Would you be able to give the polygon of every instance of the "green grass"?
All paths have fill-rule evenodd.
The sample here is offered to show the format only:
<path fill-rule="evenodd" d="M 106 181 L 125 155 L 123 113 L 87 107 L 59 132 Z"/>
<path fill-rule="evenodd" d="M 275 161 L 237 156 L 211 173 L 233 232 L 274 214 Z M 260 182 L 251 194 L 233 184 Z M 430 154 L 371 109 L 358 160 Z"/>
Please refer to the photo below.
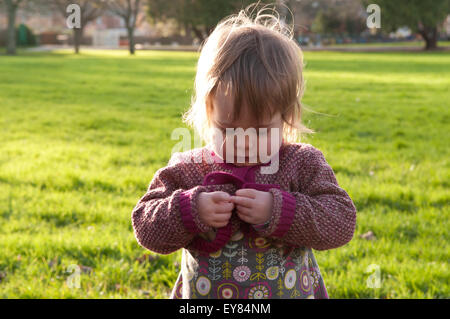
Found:
<path fill-rule="evenodd" d="M 183 126 L 179 115 L 188 108 L 194 80 L 197 53 L 153 51 L 139 52 L 132 58 L 124 51 L 84 51 L 77 57 L 69 51 L 50 53 L 22 53 L 15 57 L 0 56 L 0 298 L 167 298 L 179 272 L 180 251 L 169 255 L 152 254 L 140 247 L 134 238 L 130 218 L 132 209 L 146 190 L 156 170 L 165 165 L 176 142 L 170 139 L 172 129 Z M 331 298 L 449 298 L 449 148 L 450 101 L 450 55 L 443 53 L 361 53 L 307 52 L 305 75 L 307 81 L 304 102 L 310 109 L 324 114 L 305 112 L 305 124 L 318 132 L 302 140 L 321 149 L 335 172 L 339 183 L 350 195 L 358 209 L 356 233 L 353 240 L 342 248 L 315 252 Z M 67 281 L 73 274 L 67 272 L 72 264 L 91 267 L 81 272 L 80 288 L 68 288 Z M 378 265 L 382 288 L 369 288 L 366 283 L 371 274 L 365 272 L 371 264 Z M 358 237 L 371 229 L 377 238 L 370 241 Z M 138 259 L 148 255 L 152 256 L 142 263 Z"/>

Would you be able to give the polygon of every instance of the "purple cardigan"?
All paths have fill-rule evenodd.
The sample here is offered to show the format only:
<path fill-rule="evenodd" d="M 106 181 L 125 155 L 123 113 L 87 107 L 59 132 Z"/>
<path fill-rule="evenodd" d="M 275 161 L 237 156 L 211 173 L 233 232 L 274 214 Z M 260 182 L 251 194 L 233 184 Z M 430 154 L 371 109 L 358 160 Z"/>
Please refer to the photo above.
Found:
<path fill-rule="evenodd" d="M 272 174 L 262 174 L 259 168 L 271 163 L 240 167 L 224 162 L 208 147 L 199 148 L 183 152 L 174 153 L 167 166 L 157 170 L 145 194 L 138 202 L 132 212 L 132 223 L 136 239 L 141 246 L 157 253 L 168 254 L 183 248 L 196 250 L 202 253 L 208 253 L 216 251 L 225 245 L 236 230 L 241 229 L 249 236 L 275 237 L 289 247 L 308 247 L 318 250 L 333 249 L 344 245 L 352 239 L 356 223 L 356 208 L 346 191 L 339 186 L 333 171 L 320 150 L 309 144 L 302 143 L 282 144 L 278 154 L 279 168 L 277 172 Z M 272 216 L 267 227 L 251 226 L 238 218 L 237 214 L 233 213 L 228 225 L 216 230 L 200 221 L 197 208 L 197 197 L 200 192 L 223 191 L 233 194 L 240 188 L 251 188 L 271 192 L 274 199 Z M 203 234 L 215 231 L 215 238 L 211 241 L 207 240 Z"/>

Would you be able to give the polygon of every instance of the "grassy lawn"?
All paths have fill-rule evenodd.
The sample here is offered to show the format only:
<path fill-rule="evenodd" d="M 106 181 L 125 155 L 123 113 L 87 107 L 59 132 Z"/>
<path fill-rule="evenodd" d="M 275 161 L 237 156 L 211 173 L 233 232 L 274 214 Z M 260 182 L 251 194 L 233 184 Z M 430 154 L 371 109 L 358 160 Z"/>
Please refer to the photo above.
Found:
<path fill-rule="evenodd" d="M 0 56 L 0 298 L 167 298 L 180 268 L 180 251 L 170 255 L 158 255 L 146 251 L 137 244 L 131 228 L 131 211 L 148 186 L 156 170 L 166 165 L 175 141 L 170 138 L 173 129 L 182 126 L 180 115 L 188 107 L 192 91 L 197 54 L 188 52 L 138 51 L 136 57 L 129 57 L 125 51 L 84 51 L 78 57 L 67 51 L 48 53 L 23 53 L 15 57 Z M 322 150 L 335 172 L 340 185 L 349 193 L 358 209 L 356 234 L 350 243 L 335 250 L 315 252 L 331 298 L 449 298 L 449 177 L 450 71 L 450 55 L 445 53 L 361 53 L 307 52 L 305 56 L 307 87 L 303 102 L 314 112 L 305 112 L 305 123 L 318 132 L 302 140 Z M 369 288 L 366 281 L 379 272 L 381 288 Z M 76 277 L 80 271 L 80 288 L 69 288 L 68 282 Z M 371 230 L 377 239 L 367 240 L 359 236 Z"/>

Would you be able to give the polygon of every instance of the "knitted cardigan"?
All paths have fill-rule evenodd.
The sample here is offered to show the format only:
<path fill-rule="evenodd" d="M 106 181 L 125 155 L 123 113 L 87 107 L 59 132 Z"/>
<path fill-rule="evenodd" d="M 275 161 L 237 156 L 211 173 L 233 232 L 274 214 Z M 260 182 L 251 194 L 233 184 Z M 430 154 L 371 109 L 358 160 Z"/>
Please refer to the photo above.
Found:
<path fill-rule="evenodd" d="M 300 143 L 285 143 L 280 146 L 277 158 L 278 170 L 271 174 L 262 174 L 259 168 L 272 163 L 241 167 L 225 162 L 207 146 L 173 154 L 167 166 L 157 170 L 144 196 L 142 196 L 132 211 L 131 218 L 135 237 L 141 246 L 156 253 L 169 254 L 183 248 L 195 250 L 206 254 L 219 249 L 230 239 L 231 234 L 240 229 L 251 235 L 274 238 L 288 247 L 308 247 L 318 250 L 326 250 L 343 246 L 353 238 L 356 222 L 356 207 L 347 192 L 339 186 L 334 173 L 321 151 L 310 144 Z M 272 217 L 266 227 L 251 226 L 240 220 L 234 211 L 228 225 L 219 229 L 215 229 L 203 223 L 199 218 L 197 206 L 197 199 L 200 192 L 223 191 L 233 195 L 239 188 L 251 188 L 270 192 L 273 196 L 273 204 Z"/>

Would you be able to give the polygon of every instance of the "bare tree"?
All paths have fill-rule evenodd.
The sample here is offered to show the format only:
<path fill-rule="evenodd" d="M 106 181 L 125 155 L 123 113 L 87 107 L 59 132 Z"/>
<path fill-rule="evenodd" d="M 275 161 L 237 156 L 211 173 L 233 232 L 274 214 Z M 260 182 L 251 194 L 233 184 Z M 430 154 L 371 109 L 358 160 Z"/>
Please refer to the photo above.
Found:
<path fill-rule="evenodd" d="M 67 7 L 72 4 L 78 4 L 81 10 L 80 23 L 80 28 L 73 28 L 74 45 L 75 53 L 78 54 L 79 50 L 81 44 L 85 26 L 92 21 L 98 18 L 103 13 L 106 6 L 106 1 L 102 0 L 52 0 L 54 4 L 61 14 L 65 17 L 67 16 Z"/>
<path fill-rule="evenodd" d="M 15 26 L 16 16 L 17 10 L 22 2 L 25 2 L 22 0 L 3 0 L 6 10 L 8 19 L 7 38 L 7 48 L 6 52 L 8 55 L 12 55 L 16 54 L 16 37 Z M 0 4 L 2 1 L 0 0 Z"/>
<path fill-rule="evenodd" d="M 193 32 L 196 38 L 203 42 L 212 31 L 218 22 L 223 18 L 231 14 L 236 13 L 250 4 L 256 2 L 255 0 L 222 0 L 218 1 L 206 0 L 147 0 L 148 6 L 147 13 L 151 23 L 162 22 L 166 22 L 170 20 L 174 20 L 180 28 L 184 28 L 187 34 Z"/>
<path fill-rule="evenodd" d="M 142 9 L 143 5 L 141 0 L 108 0 L 108 9 L 114 14 L 118 16 L 123 20 L 125 25 L 127 29 L 128 40 L 129 44 L 129 50 L 130 54 L 135 54 L 135 49 L 134 32 L 136 27 L 141 24 L 145 15 L 141 16 L 138 22 L 138 17 L 139 13 Z"/>
<path fill-rule="evenodd" d="M 391 31 L 395 31 L 398 27 L 405 26 L 409 27 L 412 31 L 420 34 L 425 42 L 424 50 L 433 50 L 437 49 L 439 30 L 442 24 L 450 12 L 450 0 L 402 0 L 392 1 L 380 0 L 376 2 L 381 8 L 383 18 L 384 29 Z M 367 0 L 363 0 L 364 5 L 368 6 L 371 2 Z"/>

